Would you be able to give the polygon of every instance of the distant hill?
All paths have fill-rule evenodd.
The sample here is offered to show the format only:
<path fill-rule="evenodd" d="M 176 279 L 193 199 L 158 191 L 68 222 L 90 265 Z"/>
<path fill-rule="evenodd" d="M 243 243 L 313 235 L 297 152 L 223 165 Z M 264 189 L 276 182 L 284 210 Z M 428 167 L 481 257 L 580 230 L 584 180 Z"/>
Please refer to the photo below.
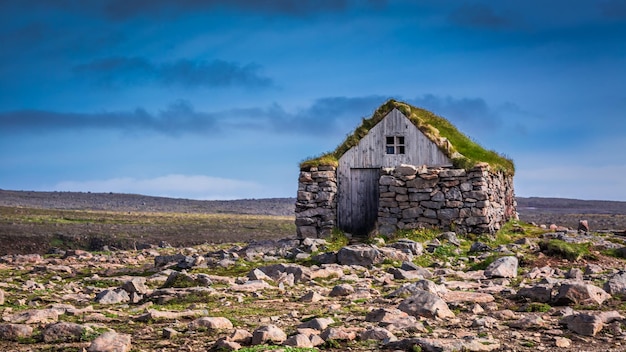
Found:
<path fill-rule="evenodd" d="M 58 192 L 45 192 L 0 190 L 0 206 L 15 206 L 50 209 L 99 210 L 149 212 L 215 213 L 248 214 L 287 216 L 294 216 L 295 198 L 279 198 L 206 201 L 147 196 L 143 195 L 112 193 Z M 626 202 L 612 201 L 567 199 L 563 198 L 517 197 L 519 217 L 524 221 L 548 224 L 554 223 L 575 228 L 579 219 L 589 218 L 595 229 L 626 228 Z"/>
<path fill-rule="evenodd" d="M 132 194 L 75 192 L 45 192 L 0 190 L 0 206 L 16 206 L 49 209 L 122 211 L 151 212 L 211 213 L 255 214 L 262 215 L 289 216 L 294 216 L 295 198 L 279 198 L 206 201 L 148 196 Z"/>
<path fill-rule="evenodd" d="M 532 197 L 526 198 L 517 196 L 518 212 L 523 213 L 532 213 L 545 212 L 557 214 L 570 214 L 574 213 L 579 214 L 626 214 L 626 202 L 614 201 L 590 200 L 584 200 L 560 198 L 552 198 Z"/>

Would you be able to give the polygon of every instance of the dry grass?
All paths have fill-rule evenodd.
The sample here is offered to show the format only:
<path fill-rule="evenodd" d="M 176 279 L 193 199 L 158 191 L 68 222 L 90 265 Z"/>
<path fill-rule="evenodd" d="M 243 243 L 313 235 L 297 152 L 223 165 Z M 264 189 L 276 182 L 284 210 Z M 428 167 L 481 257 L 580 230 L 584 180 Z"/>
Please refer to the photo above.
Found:
<path fill-rule="evenodd" d="M 140 244 L 157 244 L 161 241 L 166 241 L 175 246 L 185 246 L 206 243 L 242 242 L 252 240 L 289 237 L 295 234 L 294 218 L 287 216 L 224 214 L 101 211 L 40 209 L 17 207 L 0 207 L 0 254 L 13 253 L 45 253 L 50 247 L 79 248 L 98 250 L 105 245 L 121 248 L 131 248 Z"/>

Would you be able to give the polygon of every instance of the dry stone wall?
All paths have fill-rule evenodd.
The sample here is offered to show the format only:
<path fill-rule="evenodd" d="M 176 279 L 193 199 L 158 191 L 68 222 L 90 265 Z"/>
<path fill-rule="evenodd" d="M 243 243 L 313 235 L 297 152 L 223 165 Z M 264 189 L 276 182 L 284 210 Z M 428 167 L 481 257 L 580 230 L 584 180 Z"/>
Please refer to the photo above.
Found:
<path fill-rule="evenodd" d="M 507 220 L 517 217 L 512 176 L 508 176 L 501 172 L 491 172 L 487 164 L 481 164 L 469 170 L 438 167 L 429 168 L 425 166 L 419 167 L 404 165 L 394 168 L 383 168 L 379 182 L 380 192 L 378 219 L 378 232 L 385 234 L 392 233 L 399 229 L 408 229 L 434 227 L 453 230 L 460 233 L 495 233 Z"/>
<path fill-rule="evenodd" d="M 319 238 L 328 237 L 336 226 L 337 186 L 336 168 L 331 166 L 310 167 L 312 168 L 300 172 L 295 214 L 296 218 L 297 233 L 300 238 Z"/>

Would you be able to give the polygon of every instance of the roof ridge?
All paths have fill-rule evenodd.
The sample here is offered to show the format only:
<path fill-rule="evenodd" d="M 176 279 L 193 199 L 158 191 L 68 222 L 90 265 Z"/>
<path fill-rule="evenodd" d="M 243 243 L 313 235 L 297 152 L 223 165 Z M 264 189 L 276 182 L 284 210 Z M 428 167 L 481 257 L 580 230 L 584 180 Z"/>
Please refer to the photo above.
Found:
<path fill-rule="evenodd" d="M 381 121 L 395 108 L 406 117 L 431 141 L 448 157 L 452 160 L 454 167 L 469 169 L 482 162 L 486 163 L 495 171 L 502 171 L 513 176 L 515 169 L 513 161 L 505 156 L 491 150 L 487 150 L 461 132 L 448 120 L 425 109 L 413 106 L 407 103 L 390 99 L 376 109 L 370 118 L 361 120 L 362 122 L 334 151 L 326 153 L 320 156 L 303 161 L 299 166 L 303 169 L 318 165 L 330 165 L 337 166 L 339 158 L 346 152 L 353 147 L 376 125 Z"/>

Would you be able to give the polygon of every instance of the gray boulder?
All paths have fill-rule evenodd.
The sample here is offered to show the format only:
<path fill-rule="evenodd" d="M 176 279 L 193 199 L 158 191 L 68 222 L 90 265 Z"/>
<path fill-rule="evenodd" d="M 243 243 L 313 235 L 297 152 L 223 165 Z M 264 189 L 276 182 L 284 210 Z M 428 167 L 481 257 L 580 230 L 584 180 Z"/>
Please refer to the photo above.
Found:
<path fill-rule="evenodd" d="M 518 263 L 518 259 L 513 256 L 505 256 L 497 259 L 492 263 L 485 269 L 484 274 L 487 278 L 513 278 L 517 276 Z"/>
<path fill-rule="evenodd" d="M 131 347 L 131 335 L 125 334 L 121 334 L 111 331 L 110 332 L 106 332 L 94 339 L 86 351 L 91 352 L 125 352 L 130 351 Z"/>
<path fill-rule="evenodd" d="M 416 282 L 403 285 L 386 296 L 390 298 L 397 297 L 409 297 L 413 295 L 422 291 L 426 291 L 434 294 L 439 296 L 449 290 L 442 285 L 438 285 L 431 281 L 426 279 L 422 279 Z"/>
<path fill-rule="evenodd" d="M 424 276 L 420 274 L 421 273 L 416 270 L 405 270 L 398 268 L 396 268 L 392 267 L 388 269 L 388 273 L 392 274 L 396 280 L 415 280 L 424 279 Z"/>
<path fill-rule="evenodd" d="M 257 345 L 265 343 L 280 344 L 284 342 L 287 338 L 286 333 L 275 325 L 267 325 L 257 328 L 252 334 L 252 344 Z"/>
<path fill-rule="evenodd" d="M 461 247 L 461 243 L 457 236 L 455 232 L 454 232 L 448 231 L 450 232 L 445 232 L 439 235 L 437 238 L 441 240 L 445 240 L 457 247 Z"/>
<path fill-rule="evenodd" d="M 307 328 L 314 329 L 320 331 L 322 331 L 328 327 L 329 325 L 334 323 L 334 320 L 331 318 L 315 318 L 311 320 L 310 320 L 299 325 L 298 328 Z"/>
<path fill-rule="evenodd" d="M 582 313 L 584 314 L 578 314 L 570 315 L 565 317 L 561 320 L 561 324 L 566 325 L 568 329 L 578 334 L 588 336 L 594 336 L 604 328 L 604 323 L 600 317 L 596 315 Z"/>
<path fill-rule="evenodd" d="M 147 293 L 148 289 L 146 285 L 145 286 L 146 280 L 146 279 L 142 277 L 135 277 L 125 282 L 122 286 L 122 287 L 126 292 L 131 293 L 135 293 L 143 295 Z"/>
<path fill-rule="evenodd" d="M 314 345 L 308 335 L 302 334 L 297 334 L 288 338 L 283 344 L 283 345 L 288 346 L 299 348 L 310 348 L 314 347 Z"/>
<path fill-rule="evenodd" d="M 86 328 L 79 324 L 67 322 L 58 322 L 47 326 L 42 333 L 42 337 L 44 342 L 48 343 L 55 342 L 70 342 L 79 341 Z"/>
<path fill-rule="evenodd" d="M 199 328 L 206 328 L 210 330 L 230 329 L 234 328 L 232 322 L 228 319 L 224 317 L 202 317 L 192 321 L 189 325 L 190 330 L 195 330 Z"/>
<path fill-rule="evenodd" d="M 471 246 L 469 251 L 472 252 L 487 252 L 492 250 L 493 249 L 489 246 L 481 242 L 474 242 Z"/>
<path fill-rule="evenodd" d="M 296 283 L 310 280 L 311 276 L 311 270 L 307 267 L 301 265 L 295 264 L 285 264 L 281 263 L 262 267 L 257 268 L 265 274 L 275 281 L 279 281 L 284 275 L 292 274 L 294 279 L 294 283 Z"/>
<path fill-rule="evenodd" d="M 122 289 L 108 290 L 108 289 L 101 292 L 96 296 L 95 301 L 101 304 L 116 304 L 130 301 L 130 297 L 126 291 Z"/>
<path fill-rule="evenodd" d="M 192 256 L 188 258 L 184 255 L 181 253 L 177 253 L 179 254 L 169 255 L 160 255 L 155 257 L 154 259 L 154 263 L 155 267 L 161 267 L 167 265 L 174 264 L 178 264 L 179 262 L 193 260 Z"/>
<path fill-rule="evenodd" d="M 368 329 L 364 331 L 359 335 L 359 339 L 363 341 L 368 340 L 391 341 L 396 341 L 397 337 L 387 329 L 378 327 L 374 327 Z"/>
<path fill-rule="evenodd" d="M 355 292 L 355 291 L 354 287 L 349 284 L 341 284 L 333 287 L 333 288 L 329 294 L 330 297 L 348 296 L 349 295 Z"/>
<path fill-rule="evenodd" d="M 406 239 L 399 239 L 399 240 L 386 246 L 397 249 L 406 251 L 416 256 L 422 255 L 424 249 L 421 243 L 412 240 Z"/>
<path fill-rule="evenodd" d="M 626 297 L 626 271 L 619 271 L 619 272 L 611 276 L 608 281 L 604 285 L 604 290 L 610 294 L 614 296 Z"/>
<path fill-rule="evenodd" d="M 384 257 L 380 251 L 370 246 L 364 245 L 353 245 L 344 247 L 337 252 L 337 262 L 342 265 L 357 265 L 366 267 L 370 267 L 383 261 Z"/>
<path fill-rule="evenodd" d="M 602 289 L 593 285 L 580 282 L 574 282 L 572 283 L 563 283 L 560 287 L 558 292 L 554 299 L 554 303 L 558 305 L 600 305 L 612 296 Z"/>
<path fill-rule="evenodd" d="M 33 329 L 30 325 L 22 324 L 15 324 L 5 323 L 0 325 L 0 340 L 16 341 L 20 339 L 30 338 L 33 334 Z"/>
<path fill-rule="evenodd" d="M 539 284 L 534 286 L 521 288 L 517 293 L 517 296 L 520 297 L 527 298 L 534 302 L 539 302 L 546 303 L 551 301 L 552 295 L 553 286 L 546 284 Z"/>
<path fill-rule="evenodd" d="M 423 316 L 423 317 L 432 318 L 436 317 L 444 319 L 445 318 L 453 318 L 455 317 L 454 313 L 450 310 L 445 301 L 444 301 L 438 296 L 429 292 L 421 290 L 417 290 L 414 294 L 400 303 L 398 309 L 416 317 Z"/>

